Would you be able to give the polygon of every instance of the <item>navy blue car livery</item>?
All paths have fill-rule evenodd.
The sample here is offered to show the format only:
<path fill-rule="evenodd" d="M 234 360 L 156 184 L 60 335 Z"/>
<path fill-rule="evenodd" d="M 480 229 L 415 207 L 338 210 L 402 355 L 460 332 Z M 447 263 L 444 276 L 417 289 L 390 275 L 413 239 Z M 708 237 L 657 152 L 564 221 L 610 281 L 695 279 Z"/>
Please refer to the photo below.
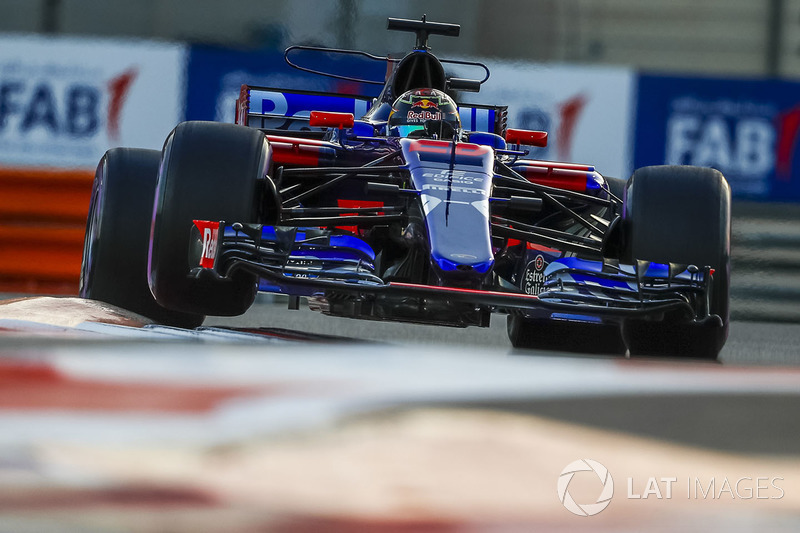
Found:
<path fill-rule="evenodd" d="M 422 20 L 389 19 L 389 29 L 416 32 L 417 46 L 401 60 L 357 52 L 304 47 L 288 48 L 285 59 L 298 69 L 343 78 L 298 64 L 295 52 L 352 55 L 386 63 L 385 81 L 345 77 L 354 87 L 377 82 L 380 95 L 337 94 L 244 85 L 236 104 L 236 125 L 185 122 L 170 133 L 158 164 L 152 154 L 139 154 L 138 168 L 159 168 L 153 181 L 155 206 L 142 215 L 142 242 L 149 243 L 143 270 L 147 284 L 138 296 L 100 287 L 99 233 L 117 154 L 99 165 L 84 251 L 83 294 L 112 301 L 176 324 L 198 324 L 206 314 L 240 314 L 251 304 L 257 291 L 286 294 L 293 309 L 304 296 L 312 308 L 334 316 L 452 326 L 489 326 L 493 314 L 506 314 L 509 339 L 515 347 L 622 353 L 716 357 L 727 337 L 730 265 L 730 191 L 722 175 L 713 169 L 661 166 L 638 169 L 629 180 L 606 177 L 591 165 L 529 159 L 530 148 L 547 145 L 547 132 L 508 128 L 506 106 L 469 104 L 469 95 L 490 77 L 488 68 L 479 62 L 439 60 L 428 48 L 429 35 L 458 35 L 459 26 Z M 464 70 L 479 75 L 459 77 Z"/>

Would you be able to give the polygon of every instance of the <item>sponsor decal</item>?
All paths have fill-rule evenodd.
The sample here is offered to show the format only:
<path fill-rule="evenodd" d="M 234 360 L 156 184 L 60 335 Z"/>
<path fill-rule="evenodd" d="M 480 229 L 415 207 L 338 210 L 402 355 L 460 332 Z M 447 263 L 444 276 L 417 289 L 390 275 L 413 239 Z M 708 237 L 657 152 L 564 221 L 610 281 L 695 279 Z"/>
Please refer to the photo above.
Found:
<path fill-rule="evenodd" d="M 219 231 L 218 229 L 204 228 L 203 233 L 203 243 L 201 259 L 201 266 L 208 268 L 213 268 L 218 242 L 218 235 Z"/>
<path fill-rule="evenodd" d="M 357 119 L 366 114 L 372 102 L 364 98 L 340 95 L 313 94 L 306 94 L 268 90 L 252 89 L 250 93 L 250 113 L 267 115 L 260 127 L 297 130 L 309 129 L 308 122 L 297 120 L 287 120 L 279 117 L 309 118 L 311 111 L 320 111 L 346 113 L 352 113 Z"/>
<path fill-rule="evenodd" d="M 432 109 L 436 109 L 438 112 L 438 104 L 428 99 L 422 99 L 412 103 L 412 108 Z"/>
<path fill-rule="evenodd" d="M 93 169 L 107 148 L 123 145 L 159 149 L 169 131 L 182 117 L 181 63 L 185 57 L 181 45 L 162 45 L 140 42 L 23 36 L 0 36 L 0 166 L 46 166 Z"/>
<path fill-rule="evenodd" d="M 8 78 L 0 82 L 0 128 L 14 128 L 21 136 L 35 133 L 37 129 L 46 130 L 55 134 L 63 133 L 80 137 L 90 135 L 96 131 L 98 124 L 99 91 L 90 85 L 76 83 L 68 85 L 56 96 L 57 89 L 46 82 L 40 81 L 32 84 L 20 79 Z"/>
<path fill-rule="evenodd" d="M 423 122 L 429 120 L 443 120 L 443 115 L 440 111 L 433 112 L 426 110 L 415 112 L 411 109 L 407 114 L 407 121 L 412 122 Z"/>
<path fill-rule="evenodd" d="M 800 186 L 797 143 L 800 126 L 800 109 L 795 95 L 800 91 L 800 83 L 774 80 L 745 80 L 702 78 L 678 78 L 641 75 L 636 135 L 635 167 L 656 164 L 686 164 L 716 168 L 722 172 L 730 184 L 733 196 L 765 199 L 800 200 Z"/>
<path fill-rule="evenodd" d="M 468 184 L 481 183 L 485 181 L 484 177 L 481 175 L 459 170 L 440 170 L 436 171 L 427 171 L 422 174 L 424 178 L 429 178 L 437 182 L 445 182 L 457 184 Z"/>
<path fill-rule="evenodd" d="M 470 194 L 475 194 L 483 196 L 487 196 L 489 194 L 483 189 L 465 187 L 444 185 L 432 184 L 425 184 L 421 187 L 423 191 L 427 190 L 431 190 L 447 192 L 465 193 Z"/>
<path fill-rule="evenodd" d="M 602 174 L 612 176 L 629 176 L 632 168 L 631 156 L 633 123 L 635 77 L 634 72 L 628 68 L 518 63 L 491 62 L 492 76 L 480 91 L 481 102 L 508 106 L 508 127 L 528 130 L 548 132 L 548 147 L 525 147 L 532 159 L 567 161 L 595 165 Z"/>
<path fill-rule="evenodd" d="M 797 146 L 798 134 L 800 131 L 800 106 L 781 112 L 778 117 L 778 137 L 776 159 L 776 164 L 777 178 L 782 181 L 790 181 L 793 171 L 793 162 L 795 150 Z"/>
<path fill-rule="evenodd" d="M 518 113 L 512 123 L 514 127 L 535 131 L 547 131 L 548 135 L 555 138 L 554 149 L 549 147 L 527 147 L 533 157 L 545 159 L 555 159 L 561 161 L 569 161 L 573 159 L 573 150 L 575 133 L 581 124 L 585 108 L 588 102 L 588 96 L 584 94 L 576 94 L 564 100 L 556 102 L 550 110 L 536 106 L 526 106 Z"/>
<path fill-rule="evenodd" d="M 557 108 L 559 116 L 559 123 L 557 135 L 557 156 L 559 160 L 570 160 L 572 155 L 572 147 L 574 134 L 587 102 L 588 97 L 583 94 L 578 94 L 558 104 Z"/>
<path fill-rule="evenodd" d="M 523 281 L 523 289 L 526 294 L 538 296 L 543 290 L 545 278 L 544 271 L 548 263 L 547 262 L 542 254 L 537 254 L 533 261 L 530 261 L 526 266 Z"/>
<path fill-rule="evenodd" d="M 750 194 L 762 194 L 767 191 L 769 174 L 774 171 L 776 162 L 775 154 L 776 132 L 772 117 L 777 114 L 777 109 L 768 103 L 699 99 L 692 97 L 682 97 L 672 101 L 666 125 L 666 142 L 664 163 L 669 164 L 686 164 L 717 168 L 738 186 L 740 192 Z"/>
<path fill-rule="evenodd" d="M 128 92 L 138 73 L 138 68 L 133 67 L 113 78 L 108 82 L 109 99 L 107 115 L 107 126 L 109 137 L 114 141 L 118 141 L 120 137 L 120 119 Z"/>
<path fill-rule="evenodd" d="M 219 237 L 220 223 L 207 221 L 195 220 L 194 223 L 199 231 L 202 242 L 202 248 L 199 266 L 210 269 L 214 268 L 219 242 Z"/>

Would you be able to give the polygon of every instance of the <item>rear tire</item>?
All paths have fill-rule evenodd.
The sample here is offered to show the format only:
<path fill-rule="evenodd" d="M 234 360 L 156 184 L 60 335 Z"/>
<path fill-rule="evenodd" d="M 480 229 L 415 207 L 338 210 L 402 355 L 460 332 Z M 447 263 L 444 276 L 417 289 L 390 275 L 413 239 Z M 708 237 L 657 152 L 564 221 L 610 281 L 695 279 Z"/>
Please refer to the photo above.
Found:
<path fill-rule="evenodd" d="M 106 152 L 97 167 L 87 222 L 80 279 L 80 296 L 112 304 L 168 325 L 192 328 L 199 326 L 205 318 L 201 315 L 182 313 L 162 308 L 153 297 L 147 284 L 147 258 L 152 210 L 161 152 L 154 150 L 116 148 Z"/>
<path fill-rule="evenodd" d="M 193 220 L 237 222 L 258 222 L 257 180 L 265 178 L 270 159 L 269 148 L 265 135 L 258 130 L 236 125 L 210 122 L 185 122 L 178 125 L 167 138 L 163 152 L 163 165 L 159 172 L 150 246 L 149 277 L 150 289 L 158 302 L 169 309 L 213 315 L 233 316 L 244 313 L 253 302 L 257 291 L 257 276 L 243 271 L 235 272 L 228 280 L 189 277 L 190 270 L 198 265 L 189 265 L 189 253 Z"/>
<path fill-rule="evenodd" d="M 720 317 L 721 321 L 700 323 L 688 322 L 681 318 L 668 316 L 662 321 L 628 319 L 623 326 L 623 335 L 632 355 L 663 355 L 715 359 L 727 339 L 729 319 L 730 251 L 730 189 L 722 174 L 715 169 L 685 166 L 653 166 L 637 170 L 627 184 L 625 203 L 626 260 L 631 261 L 638 259 L 664 263 L 669 262 L 694 265 L 700 268 L 709 266 L 715 270 L 712 283 L 709 313 Z"/>

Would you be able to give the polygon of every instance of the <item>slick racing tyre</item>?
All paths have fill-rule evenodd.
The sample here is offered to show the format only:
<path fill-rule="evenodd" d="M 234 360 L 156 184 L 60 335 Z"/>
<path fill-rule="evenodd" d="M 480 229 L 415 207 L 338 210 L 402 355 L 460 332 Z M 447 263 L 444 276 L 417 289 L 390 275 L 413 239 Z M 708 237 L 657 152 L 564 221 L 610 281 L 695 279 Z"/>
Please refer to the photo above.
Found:
<path fill-rule="evenodd" d="M 626 346 L 623 340 L 619 325 L 561 320 L 527 318 L 520 314 L 509 314 L 507 318 L 507 332 L 509 340 L 515 348 L 563 351 L 591 354 L 622 355 L 626 354 Z M 619 199 L 623 199 L 626 181 L 618 178 L 604 176 L 611 193 Z"/>
<path fill-rule="evenodd" d="M 631 262 L 637 259 L 665 263 L 670 262 L 702 268 L 709 265 L 713 270 L 708 313 L 720 317 L 697 321 L 688 321 L 685 317 L 665 316 L 663 320 L 627 319 L 623 327 L 623 336 L 632 355 L 668 355 L 715 359 L 727 339 L 729 319 L 730 251 L 730 189 L 722 174 L 715 169 L 684 166 L 656 166 L 641 168 L 634 173 L 627 185 L 625 204 L 626 259 Z"/>
<path fill-rule="evenodd" d="M 106 302 L 145 316 L 164 324 L 192 328 L 202 324 L 203 316 L 168 310 L 157 304 L 150 291 L 147 280 L 147 258 L 153 202 L 161 152 L 154 150 L 115 148 L 105 153 L 96 170 L 86 230 L 80 279 L 80 297 Z"/>
<path fill-rule="evenodd" d="M 517 348 L 563 351 L 592 354 L 625 355 L 626 347 L 621 335 L 619 326 L 612 324 L 607 324 L 564 321 L 548 319 L 527 319 L 520 315 L 507 315 L 507 333 L 512 345 Z"/>
<path fill-rule="evenodd" d="M 196 121 L 180 123 L 169 135 L 164 146 L 154 209 L 150 247 L 149 282 L 152 292 L 159 304 L 174 310 L 212 315 L 234 316 L 244 313 L 254 301 L 257 289 L 257 276 L 240 270 L 222 281 L 211 276 L 189 277 L 190 270 L 198 265 L 189 263 L 193 220 L 237 222 L 257 222 L 258 210 L 256 189 L 257 181 L 265 177 L 269 161 L 269 148 L 265 135 L 258 130 L 230 124 Z"/>

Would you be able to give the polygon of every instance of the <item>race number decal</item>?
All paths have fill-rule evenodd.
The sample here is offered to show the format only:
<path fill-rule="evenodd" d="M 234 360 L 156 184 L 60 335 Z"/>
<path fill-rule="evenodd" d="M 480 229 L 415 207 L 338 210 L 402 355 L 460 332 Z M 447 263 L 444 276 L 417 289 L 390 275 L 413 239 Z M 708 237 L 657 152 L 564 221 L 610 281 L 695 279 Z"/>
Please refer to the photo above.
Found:
<path fill-rule="evenodd" d="M 544 271 L 547 265 L 543 255 L 539 254 L 530 262 L 526 266 L 524 274 L 522 287 L 525 293 L 531 295 L 538 295 L 543 291 L 545 277 L 544 276 Z"/>

